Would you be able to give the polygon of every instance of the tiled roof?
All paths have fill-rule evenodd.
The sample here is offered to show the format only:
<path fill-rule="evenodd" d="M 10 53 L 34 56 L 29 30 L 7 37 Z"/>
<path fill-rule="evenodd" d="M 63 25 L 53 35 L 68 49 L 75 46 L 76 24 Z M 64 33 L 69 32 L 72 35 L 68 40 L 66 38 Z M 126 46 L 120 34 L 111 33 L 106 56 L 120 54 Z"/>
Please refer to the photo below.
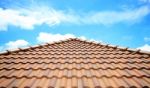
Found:
<path fill-rule="evenodd" d="M 69 39 L 69 40 L 57 42 L 55 43 L 42 45 L 28 48 L 24 49 L 20 49 L 13 51 L 9 51 L 0 54 L 0 87 L 5 87 L 9 88 L 13 87 L 24 88 L 24 87 L 29 88 L 66 88 L 107 88 L 107 87 L 112 88 L 119 88 L 117 87 L 124 88 L 129 88 L 129 87 L 133 88 L 137 87 L 139 88 L 143 87 L 146 88 L 150 87 L 150 53 L 145 53 L 138 51 L 134 51 L 127 48 L 119 48 L 116 46 L 104 45 L 99 43 L 95 43 L 84 41 L 77 39 Z"/>

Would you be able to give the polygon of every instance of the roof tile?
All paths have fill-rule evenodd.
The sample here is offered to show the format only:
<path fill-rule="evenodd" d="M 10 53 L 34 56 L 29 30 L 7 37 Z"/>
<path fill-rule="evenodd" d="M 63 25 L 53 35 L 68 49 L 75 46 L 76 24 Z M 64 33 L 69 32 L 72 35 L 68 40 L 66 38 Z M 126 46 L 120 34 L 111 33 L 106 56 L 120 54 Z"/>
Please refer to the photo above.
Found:
<path fill-rule="evenodd" d="M 134 51 L 130 49 L 125 48 L 121 48 L 117 46 L 113 46 L 105 44 L 95 43 L 81 40 L 77 39 L 69 39 L 71 40 L 62 41 L 49 44 L 40 45 L 33 47 L 22 49 L 6 52 L 0 54 L 0 87 L 9 87 L 7 88 L 15 87 L 22 88 L 26 87 L 35 88 L 88 88 L 105 88 L 112 87 L 114 88 L 123 87 L 127 88 L 132 87 L 150 87 L 150 53 L 145 53 L 140 51 Z"/>

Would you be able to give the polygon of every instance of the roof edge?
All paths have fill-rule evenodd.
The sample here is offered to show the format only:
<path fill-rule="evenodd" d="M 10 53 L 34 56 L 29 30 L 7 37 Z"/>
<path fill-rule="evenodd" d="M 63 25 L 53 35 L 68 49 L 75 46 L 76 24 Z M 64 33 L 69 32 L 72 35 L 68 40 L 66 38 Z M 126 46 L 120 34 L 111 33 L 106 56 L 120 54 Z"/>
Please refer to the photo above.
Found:
<path fill-rule="evenodd" d="M 12 49 L 8 49 L 3 51 L 0 51 L 0 55 L 9 54 L 10 53 L 14 53 L 20 51 L 29 50 L 27 49 L 32 49 L 44 46 L 54 44 L 63 42 L 68 41 L 76 38 L 67 38 L 69 39 L 56 41 L 49 43 L 48 42 L 44 43 L 38 44 L 31 46 L 30 45 L 25 47 Z"/>
<path fill-rule="evenodd" d="M 78 39 L 80 40 L 92 43 L 101 45 L 110 47 L 115 48 L 121 49 L 122 50 L 126 50 L 137 53 L 148 54 L 150 55 L 150 52 L 148 51 L 146 51 L 139 49 L 132 48 L 120 46 L 119 45 L 115 45 L 102 42 L 98 42 L 86 40 Z"/>
<path fill-rule="evenodd" d="M 124 50 L 126 50 L 137 53 L 148 54 L 150 55 L 150 52 L 149 51 L 145 51 L 140 49 L 136 49 L 127 47 L 124 47 L 116 45 L 108 44 L 103 42 L 99 42 L 87 40 L 83 39 L 85 40 L 77 38 L 68 38 L 68 39 L 56 41 L 50 43 L 46 42 L 48 43 L 39 44 L 32 46 L 28 46 L 26 47 L 13 49 L 1 51 L 0 54 L 1 55 L 12 53 L 20 51 L 29 50 L 27 49 L 32 49 L 44 46 L 54 44 L 63 42 L 71 40 L 77 40 L 91 43 L 105 46 L 114 48 Z"/>

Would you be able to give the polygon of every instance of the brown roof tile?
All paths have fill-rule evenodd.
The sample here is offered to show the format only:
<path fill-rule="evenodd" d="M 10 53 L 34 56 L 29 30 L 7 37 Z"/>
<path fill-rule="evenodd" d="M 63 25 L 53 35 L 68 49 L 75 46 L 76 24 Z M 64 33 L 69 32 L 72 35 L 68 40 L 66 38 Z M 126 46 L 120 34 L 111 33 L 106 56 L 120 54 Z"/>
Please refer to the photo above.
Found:
<path fill-rule="evenodd" d="M 77 39 L 69 39 L 69 40 L 57 42 L 50 44 L 41 45 L 23 49 L 19 49 L 14 51 L 5 52 L 0 54 L 0 87 L 9 87 L 7 88 L 15 87 L 22 88 L 26 87 L 37 88 L 90 88 L 101 88 L 112 87 L 114 88 L 123 87 L 127 88 L 132 87 L 150 87 L 150 53 L 139 51 L 134 51 L 130 49 L 126 48 L 120 48 L 116 46 L 107 45 L 96 43 L 81 40 Z"/>

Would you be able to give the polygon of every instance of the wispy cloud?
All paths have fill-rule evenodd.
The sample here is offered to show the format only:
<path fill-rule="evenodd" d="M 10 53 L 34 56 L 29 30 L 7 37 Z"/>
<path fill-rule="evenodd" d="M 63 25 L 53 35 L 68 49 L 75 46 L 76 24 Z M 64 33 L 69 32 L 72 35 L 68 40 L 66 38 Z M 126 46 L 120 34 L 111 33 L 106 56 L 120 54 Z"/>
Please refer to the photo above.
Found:
<path fill-rule="evenodd" d="M 95 23 L 98 24 L 102 24 L 106 25 L 118 23 L 123 22 L 127 23 L 125 22 L 135 23 L 140 20 L 145 16 L 149 14 L 150 12 L 150 10 L 148 6 L 144 6 L 136 9 L 129 10 L 131 9 L 124 11 L 111 11 L 97 12 L 92 14 L 88 16 L 87 15 L 85 19 L 83 19 L 84 21 L 84 23 L 88 23 L 91 24 Z"/>
<path fill-rule="evenodd" d="M 26 41 L 21 39 L 14 41 L 10 41 L 3 46 L 0 46 L 0 51 L 8 49 L 14 49 L 27 46 L 28 45 L 30 44 Z"/>
<path fill-rule="evenodd" d="M 139 0 L 140 2 L 145 3 L 150 3 L 150 0 Z"/>
<path fill-rule="evenodd" d="M 68 10 L 68 11 L 61 10 L 57 10 L 53 8 L 42 6 L 40 7 L 34 7 L 30 9 L 21 9 L 23 8 L 17 9 L 4 9 L 0 8 L 0 30 L 7 30 L 8 26 L 11 25 L 19 27 L 23 29 L 27 29 L 29 30 L 34 29 L 34 26 L 37 25 L 48 24 L 46 25 L 52 26 L 61 24 L 65 23 L 70 24 L 85 24 L 83 25 L 89 24 L 93 24 L 110 25 L 115 24 L 123 22 L 124 23 L 128 23 L 128 22 L 132 23 L 132 24 L 137 22 L 150 13 L 150 11 L 149 6 L 143 6 L 139 8 L 126 10 L 120 11 L 104 11 L 94 12 L 90 11 L 86 13 L 82 12 L 81 14 L 77 14 L 76 12 L 72 10 L 73 11 Z"/>
<path fill-rule="evenodd" d="M 149 42 L 150 41 L 150 37 L 144 37 L 144 41 L 147 42 Z"/>

